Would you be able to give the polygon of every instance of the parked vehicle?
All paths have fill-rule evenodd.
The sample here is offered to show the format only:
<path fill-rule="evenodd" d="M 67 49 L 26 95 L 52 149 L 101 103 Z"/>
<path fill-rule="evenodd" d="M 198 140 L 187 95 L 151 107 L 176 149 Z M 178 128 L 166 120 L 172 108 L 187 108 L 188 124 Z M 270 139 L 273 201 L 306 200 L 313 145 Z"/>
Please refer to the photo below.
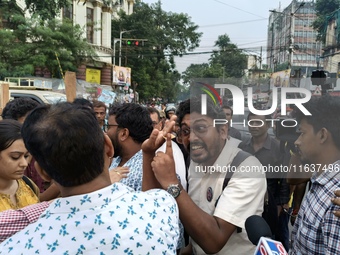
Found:
<path fill-rule="evenodd" d="M 14 89 L 10 88 L 9 93 L 10 91 L 10 98 L 13 99 L 21 97 L 28 97 L 33 99 L 41 104 L 54 104 L 54 103 L 66 101 L 66 95 L 65 95 L 61 93 L 55 92 L 48 90 L 39 90 L 33 89 L 30 87 L 31 89 Z"/>

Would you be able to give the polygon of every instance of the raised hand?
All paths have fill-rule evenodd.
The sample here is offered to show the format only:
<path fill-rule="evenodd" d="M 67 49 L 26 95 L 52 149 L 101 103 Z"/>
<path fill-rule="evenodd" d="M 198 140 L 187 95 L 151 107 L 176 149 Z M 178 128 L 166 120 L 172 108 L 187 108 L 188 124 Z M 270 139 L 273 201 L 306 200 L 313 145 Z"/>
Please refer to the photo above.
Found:
<path fill-rule="evenodd" d="M 175 116 L 176 115 L 172 116 L 170 120 L 166 121 L 164 128 L 161 131 L 154 129 L 148 139 L 144 141 L 141 148 L 142 148 L 143 153 L 147 154 L 151 154 L 154 155 L 156 150 L 165 142 L 166 136 L 167 134 L 172 132 L 174 128 L 175 124 L 175 121 L 177 117 Z"/>
<path fill-rule="evenodd" d="M 176 184 L 179 182 L 178 181 L 175 170 L 175 165 L 173 157 L 172 145 L 171 136 L 170 134 L 167 134 L 166 141 L 166 149 L 165 153 L 161 152 L 157 152 L 151 163 L 152 170 L 157 180 L 164 189 L 165 189 L 171 184 Z"/>

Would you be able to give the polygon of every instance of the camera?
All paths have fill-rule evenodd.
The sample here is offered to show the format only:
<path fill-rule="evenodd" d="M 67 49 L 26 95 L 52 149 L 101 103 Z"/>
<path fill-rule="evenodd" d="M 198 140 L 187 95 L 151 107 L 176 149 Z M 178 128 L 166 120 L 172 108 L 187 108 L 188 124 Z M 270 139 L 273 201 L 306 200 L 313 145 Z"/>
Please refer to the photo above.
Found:
<path fill-rule="evenodd" d="M 278 118 L 278 120 L 276 123 L 276 128 L 275 133 L 276 137 L 278 140 L 287 142 L 294 143 L 300 135 L 298 131 L 298 126 L 296 120 L 294 119 Z"/>

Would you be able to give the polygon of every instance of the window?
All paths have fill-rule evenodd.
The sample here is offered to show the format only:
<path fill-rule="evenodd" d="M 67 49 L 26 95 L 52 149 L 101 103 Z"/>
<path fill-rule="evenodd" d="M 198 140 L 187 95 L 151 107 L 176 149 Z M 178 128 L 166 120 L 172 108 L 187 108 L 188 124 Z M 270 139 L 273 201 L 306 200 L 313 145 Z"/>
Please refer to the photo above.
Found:
<path fill-rule="evenodd" d="M 94 10 L 90 8 L 87 8 L 87 16 L 86 14 L 87 22 L 87 40 L 89 43 L 93 43 L 94 39 Z"/>
<path fill-rule="evenodd" d="M 62 12 L 62 16 L 63 20 L 66 19 L 73 20 L 73 4 L 71 4 L 67 7 L 64 7 Z"/>

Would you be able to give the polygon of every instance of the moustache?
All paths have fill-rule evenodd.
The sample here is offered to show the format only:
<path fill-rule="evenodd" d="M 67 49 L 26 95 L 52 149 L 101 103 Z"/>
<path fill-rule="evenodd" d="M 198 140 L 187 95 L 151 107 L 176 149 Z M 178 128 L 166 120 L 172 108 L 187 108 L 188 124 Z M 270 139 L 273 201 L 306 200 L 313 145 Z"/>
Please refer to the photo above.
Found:
<path fill-rule="evenodd" d="M 205 148 L 206 148 L 206 145 L 204 143 L 198 142 L 193 142 L 195 143 L 191 143 L 189 146 L 191 150 L 193 147 L 199 146 Z"/>

